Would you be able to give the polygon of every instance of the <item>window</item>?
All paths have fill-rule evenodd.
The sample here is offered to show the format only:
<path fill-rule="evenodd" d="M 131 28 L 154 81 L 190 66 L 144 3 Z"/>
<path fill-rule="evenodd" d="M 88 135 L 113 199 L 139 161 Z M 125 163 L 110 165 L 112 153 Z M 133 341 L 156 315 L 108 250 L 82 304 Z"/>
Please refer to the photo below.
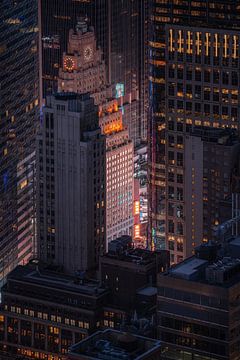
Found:
<path fill-rule="evenodd" d="M 183 79 L 183 69 L 179 68 L 178 67 L 177 74 L 177 78 L 179 79 Z"/>
<path fill-rule="evenodd" d="M 201 86 L 197 85 L 195 87 L 195 98 L 200 99 L 201 99 Z"/>
<path fill-rule="evenodd" d="M 177 153 L 177 166 L 183 166 L 183 153 Z"/>
<path fill-rule="evenodd" d="M 173 220 L 169 220 L 168 223 L 168 232 L 170 233 L 174 233 L 174 224 Z"/>
<path fill-rule="evenodd" d="M 228 107 L 224 106 L 222 108 L 222 114 L 224 115 L 228 115 Z"/>
<path fill-rule="evenodd" d="M 204 82 L 210 82 L 211 80 L 211 74 L 210 70 L 205 70 L 204 73 Z"/>
<path fill-rule="evenodd" d="M 192 111 L 192 103 L 190 102 L 186 102 L 186 111 Z"/>
<path fill-rule="evenodd" d="M 169 84 L 168 90 L 168 94 L 171 96 L 174 96 L 175 94 L 175 87 L 174 83 L 170 83 L 172 84 Z"/>
<path fill-rule="evenodd" d="M 224 85 L 228 85 L 229 83 L 229 72 L 223 71 L 222 76 L 222 81 Z"/>
<path fill-rule="evenodd" d="M 177 183 L 178 183 L 182 184 L 183 182 L 183 175 L 181 174 L 177 174 Z"/>
<path fill-rule="evenodd" d="M 195 103 L 195 112 L 201 112 L 201 103 Z"/>
<path fill-rule="evenodd" d="M 177 234 L 179 235 L 183 235 L 183 224 L 179 222 L 177 224 Z M 183 250 L 178 250 L 181 251 Z"/>
<path fill-rule="evenodd" d="M 169 186 L 168 189 L 168 195 L 169 199 L 174 199 L 174 187 L 173 186 Z"/>
<path fill-rule="evenodd" d="M 181 188 L 177 188 L 177 200 L 182 201 L 183 201 L 183 189 Z"/>
<path fill-rule="evenodd" d="M 219 83 L 220 76 L 219 75 L 219 71 L 215 70 L 214 69 L 213 76 L 213 82 L 215 83 Z"/>
<path fill-rule="evenodd" d="M 176 210 L 176 214 L 178 218 L 183 218 L 183 206 L 181 205 L 177 205 Z"/>
<path fill-rule="evenodd" d="M 237 86 L 238 86 L 238 73 L 234 71 L 233 73 L 232 71 L 232 85 Z"/>
<path fill-rule="evenodd" d="M 178 99 L 177 104 L 177 109 L 183 109 L 183 101 L 179 101 Z"/>
<path fill-rule="evenodd" d="M 174 172 L 169 171 L 168 174 L 168 181 L 170 182 L 174 182 Z"/>
<path fill-rule="evenodd" d="M 211 114 L 210 113 L 210 104 L 204 104 L 204 113 L 207 115 Z"/>
<path fill-rule="evenodd" d="M 193 68 L 189 67 L 187 69 L 186 75 L 186 79 L 190 81 L 192 80 L 192 69 Z"/>
<path fill-rule="evenodd" d="M 196 69 L 195 72 L 195 81 L 201 81 L 201 69 Z"/>
<path fill-rule="evenodd" d="M 168 74 L 170 78 L 174 78 L 175 76 L 175 71 L 173 67 L 169 67 L 169 74 Z"/>
<path fill-rule="evenodd" d="M 174 204 L 170 202 L 169 201 L 168 208 L 168 215 L 170 216 L 174 216 Z"/>
<path fill-rule="evenodd" d="M 219 90 L 216 88 L 214 88 L 213 95 L 213 101 L 215 101 L 219 102 Z"/>
<path fill-rule="evenodd" d="M 174 130 L 174 122 L 173 121 L 169 121 L 168 124 L 168 129 L 170 130 Z"/>
<path fill-rule="evenodd" d="M 183 124 L 179 122 L 177 124 L 177 131 L 182 132 L 183 130 Z"/>
<path fill-rule="evenodd" d="M 169 145 L 170 147 L 174 147 L 174 136 L 173 135 L 169 135 L 168 140 Z"/>
<path fill-rule="evenodd" d="M 210 101 L 210 95 L 211 91 L 210 93 L 210 88 L 204 88 L 204 100 L 206 100 Z"/>

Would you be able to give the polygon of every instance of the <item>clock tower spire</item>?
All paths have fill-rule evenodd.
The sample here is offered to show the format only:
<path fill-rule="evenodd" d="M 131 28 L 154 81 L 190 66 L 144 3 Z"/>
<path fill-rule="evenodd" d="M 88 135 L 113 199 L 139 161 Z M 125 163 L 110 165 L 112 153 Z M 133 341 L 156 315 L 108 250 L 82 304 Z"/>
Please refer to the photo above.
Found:
<path fill-rule="evenodd" d="M 103 60 L 102 52 L 97 46 L 94 30 L 92 27 L 88 26 L 86 19 L 80 18 L 76 26 L 76 30 L 70 29 L 67 52 L 63 54 L 63 62 L 62 67 L 59 72 L 58 89 L 62 92 L 90 93 L 94 96 L 96 105 L 100 100 L 99 89 L 103 90 L 107 87 L 106 68 L 105 63 Z M 102 91 L 101 97 L 104 96 L 104 91 Z"/>

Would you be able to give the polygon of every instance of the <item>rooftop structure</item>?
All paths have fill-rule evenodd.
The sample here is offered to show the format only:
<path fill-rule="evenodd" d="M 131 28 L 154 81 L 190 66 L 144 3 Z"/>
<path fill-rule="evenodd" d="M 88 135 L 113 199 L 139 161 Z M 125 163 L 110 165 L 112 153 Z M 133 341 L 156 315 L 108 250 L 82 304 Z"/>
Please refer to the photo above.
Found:
<path fill-rule="evenodd" d="M 127 236 L 123 236 L 118 238 L 109 243 L 109 252 L 100 258 L 100 264 L 101 280 L 103 285 L 111 290 L 111 294 L 108 302 L 114 307 L 119 307 L 128 311 L 135 311 L 138 306 L 137 295 L 138 291 L 142 288 L 156 286 L 156 281 L 157 273 L 166 269 L 169 265 L 169 251 L 159 251 L 154 253 L 145 249 L 135 248 L 134 250 L 131 237 Z"/>
<path fill-rule="evenodd" d="M 33 290 L 37 291 L 38 288 L 39 294 L 35 296 L 38 299 L 41 293 L 41 298 L 49 299 L 48 288 L 51 294 L 53 290 L 56 292 L 72 292 L 79 294 L 97 297 L 106 293 L 106 290 L 100 286 L 98 281 L 93 279 L 87 279 L 84 272 L 78 273 L 74 276 L 72 276 L 59 272 L 51 270 L 43 266 L 32 263 L 26 266 L 19 266 L 16 268 L 9 274 L 8 279 L 7 287 L 4 287 L 3 292 L 7 289 L 8 292 L 19 293 L 19 283 L 23 284 L 23 291 L 25 295 L 31 292 L 33 298 Z M 40 292 L 42 287 L 44 287 L 44 292 Z"/>
<path fill-rule="evenodd" d="M 200 246 L 195 249 L 195 255 L 172 267 L 164 274 L 159 274 L 158 281 L 158 335 L 167 354 L 169 347 L 177 359 L 184 359 L 191 354 L 191 359 L 203 359 L 239 360 L 239 339 L 238 334 L 235 330 L 239 319 L 236 315 L 240 309 L 240 243 L 239 238 L 225 241 L 222 245 L 212 242 Z"/>
<path fill-rule="evenodd" d="M 168 260 L 168 251 L 161 251 L 153 253 L 153 252 L 145 249 L 137 248 L 133 248 L 133 243 L 131 237 L 125 235 L 114 240 L 109 243 L 108 253 L 104 255 L 105 260 L 107 258 L 124 263 L 124 262 L 135 265 L 142 266 L 147 266 L 151 264 L 156 261 L 156 257 L 161 255 L 166 257 L 166 263 L 164 267 L 166 267 L 168 263 L 167 258 Z"/>
<path fill-rule="evenodd" d="M 118 331 L 108 330 L 100 331 L 94 334 L 85 340 L 75 345 L 70 348 L 68 358 L 70 360 L 91 359 L 98 360 L 96 359 L 115 360 L 129 360 L 158 359 L 161 351 L 160 342 L 156 340 L 124 333 Z"/>
<path fill-rule="evenodd" d="M 84 273 L 79 273 L 74 276 L 69 276 L 57 271 L 46 268 L 43 264 L 33 262 L 25 266 L 18 266 L 8 277 L 6 285 L 2 289 L 2 301 L 0 311 L 0 351 L 4 351 L 11 354 L 13 360 L 15 355 L 29 358 L 39 358 L 64 359 L 69 347 L 91 334 L 99 328 L 101 324 L 103 311 L 103 307 L 107 301 L 108 291 L 102 288 L 98 281 L 87 279 Z"/>
<path fill-rule="evenodd" d="M 210 242 L 202 245 L 195 249 L 196 254 L 177 265 L 170 268 L 166 275 L 177 278 L 192 281 L 209 284 L 229 287 L 238 282 L 240 278 L 240 238 L 229 239 L 229 241 L 226 248 L 220 246 L 219 244 Z"/>

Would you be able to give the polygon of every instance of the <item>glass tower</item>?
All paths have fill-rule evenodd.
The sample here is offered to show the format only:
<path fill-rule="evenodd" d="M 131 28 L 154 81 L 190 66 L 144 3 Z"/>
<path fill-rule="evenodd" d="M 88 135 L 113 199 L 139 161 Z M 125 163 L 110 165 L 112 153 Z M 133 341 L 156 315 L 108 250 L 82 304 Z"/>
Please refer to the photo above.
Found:
<path fill-rule="evenodd" d="M 187 182 L 185 169 L 186 163 L 185 148 L 186 138 L 195 126 L 215 128 L 226 127 L 239 128 L 239 116 L 237 108 L 239 104 L 239 83 L 238 79 L 239 59 L 239 18 L 238 11 L 239 1 L 170 1 L 166 0 L 158 1 L 151 0 L 150 4 L 149 31 L 149 82 L 150 116 L 148 132 L 149 148 L 149 246 L 153 249 L 170 248 L 172 262 L 177 262 L 190 255 L 197 241 L 202 241 L 194 231 L 196 217 L 194 213 L 195 201 L 192 193 L 190 217 L 186 204 Z M 189 228 L 194 230 L 187 240 L 186 233 Z M 192 169 L 192 179 L 191 183 L 194 187 L 194 169 Z M 214 222 L 217 216 L 217 212 L 211 215 Z"/>
<path fill-rule="evenodd" d="M 34 229 L 35 220 L 34 211 L 34 182 L 35 160 L 35 131 L 37 122 L 38 102 L 38 30 L 37 23 L 38 13 L 37 0 L 22 0 L 16 1 L 2 0 L 0 6 L 0 66 L 1 70 L 0 77 L 0 281 L 18 263 L 24 263 L 30 258 L 33 252 L 35 230 Z"/>

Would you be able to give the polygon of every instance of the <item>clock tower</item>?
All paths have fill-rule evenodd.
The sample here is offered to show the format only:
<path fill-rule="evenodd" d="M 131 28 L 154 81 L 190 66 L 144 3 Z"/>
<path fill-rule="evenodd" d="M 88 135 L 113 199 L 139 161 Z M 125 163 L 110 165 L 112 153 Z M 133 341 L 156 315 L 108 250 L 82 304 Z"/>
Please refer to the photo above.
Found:
<path fill-rule="evenodd" d="M 93 28 L 88 26 L 86 22 L 80 20 L 77 25 L 75 30 L 70 30 L 68 44 L 67 52 L 63 54 L 63 62 L 62 67 L 59 72 L 58 87 L 59 91 L 64 92 L 91 93 L 95 100 L 95 104 L 98 104 L 104 97 L 109 89 L 107 86 L 106 73 L 106 67 L 102 57 L 102 51 L 97 48 L 96 40 Z M 108 90 L 102 90 L 103 89 L 108 89 Z"/>

